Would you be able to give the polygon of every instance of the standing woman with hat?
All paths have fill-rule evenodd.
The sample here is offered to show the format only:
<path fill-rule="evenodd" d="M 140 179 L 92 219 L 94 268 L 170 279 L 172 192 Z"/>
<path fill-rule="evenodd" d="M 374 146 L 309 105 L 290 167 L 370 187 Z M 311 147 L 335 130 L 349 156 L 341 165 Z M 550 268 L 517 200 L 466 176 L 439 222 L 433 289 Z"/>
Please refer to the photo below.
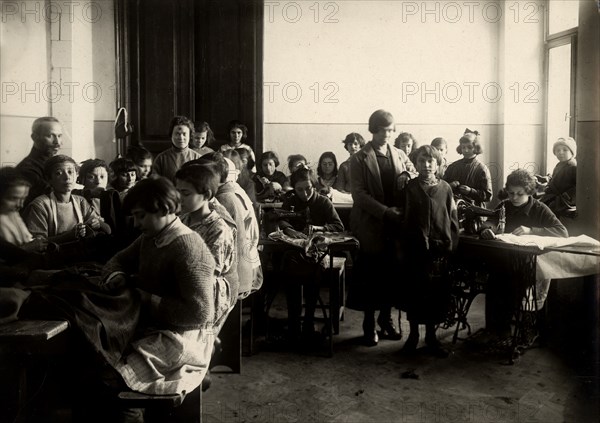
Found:
<path fill-rule="evenodd" d="M 351 212 L 350 221 L 351 231 L 360 241 L 360 253 L 356 263 L 356 279 L 349 291 L 348 307 L 364 311 L 363 329 L 365 345 L 372 346 L 377 345 L 379 337 L 375 327 L 375 311 L 379 310 L 377 322 L 381 329 L 380 336 L 385 339 L 397 340 L 401 339 L 401 333 L 395 326 L 391 316 L 391 304 L 397 304 L 397 280 L 388 276 L 398 274 L 395 236 L 398 232 L 400 222 L 399 193 L 410 178 L 416 176 L 416 171 L 406 154 L 389 144 L 394 140 L 395 125 L 393 116 L 385 110 L 377 110 L 369 117 L 369 131 L 374 137 L 362 149 L 351 156 L 350 162 L 351 190 L 354 204 Z"/>
<path fill-rule="evenodd" d="M 570 137 L 560 138 L 553 144 L 553 153 L 559 161 L 553 171 L 552 176 L 547 186 L 544 194 L 541 200 L 544 203 L 559 217 L 571 209 L 575 207 L 576 199 L 576 179 L 577 163 L 576 159 L 577 147 L 575 139 Z"/>

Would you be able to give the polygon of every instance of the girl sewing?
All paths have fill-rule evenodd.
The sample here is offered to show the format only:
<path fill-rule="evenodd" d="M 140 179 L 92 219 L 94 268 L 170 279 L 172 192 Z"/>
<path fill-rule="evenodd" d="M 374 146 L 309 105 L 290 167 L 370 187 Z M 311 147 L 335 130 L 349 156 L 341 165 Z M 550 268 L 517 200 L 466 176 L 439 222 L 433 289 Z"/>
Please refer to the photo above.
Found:
<path fill-rule="evenodd" d="M 58 155 L 46 160 L 44 167 L 44 172 L 52 189 L 50 193 L 39 196 L 31 203 L 27 207 L 24 213 L 24 219 L 32 235 L 44 237 L 49 241 L 59 244 L 76 240 L 80 238 L 93 236 L 97 233 L 111 234 L 111 228 L 98 214 L 85 198 L 71 193 L 77 177 L 77 165 L 73 159 L 64 155 Z"/>
<path fill-rule="evenodd" d="M 337 179 L 338 169 L 337 160 L 333 152 L 324 152 L 320 157 L 318 162 L 317 175 L 318 173 L 317 186 L 318 192 L 324 195 L 331 195 L 331 187 L 332 189 Z"/>
<path fill-rule="evenodd" d="M 287 179 L 284 173 L 276 169 L 280 164 L 278 156 L 273 151 L 267 151 L 262 154 L 259 163 L 259 170 L 254 179 L 256 187 L 256 197 L 258 202 L 263 202 L 268 199 L 273 199 L 281 195 Z"/>
<path fill-rule="evenodd" d="M 294 193 L 286 198 L 282 206 L 283 210 L 293 211 L 306 217 L 302 219 L 281 219 L 278 226 L 288 236 L 299 239 L 308 239 L 307 233 L 315 231 L 332 232 L 339 232 L 344 230 L 343 224 L 330 200 L 316 192 L 316 180 L 312 171 L 305 167 L 301 167 L 292 173 L 290 181 Z M 286 281 L 286 291 L 288 303 L 288 325 L 289 335 L 292 342 L 297 341 L 301 333 L 305 339 L 312 340 L 315 332 L 314 323 L 314 316 L 318 295 L 319 283 L 323 262 L 317 263 L 302 252 L 296 250 L 284 257 L 284 266 L 290 279 Z M 301 290 L 304 294 L 305 312 L 302 328 L 300 326 L 301 302 Z"/>

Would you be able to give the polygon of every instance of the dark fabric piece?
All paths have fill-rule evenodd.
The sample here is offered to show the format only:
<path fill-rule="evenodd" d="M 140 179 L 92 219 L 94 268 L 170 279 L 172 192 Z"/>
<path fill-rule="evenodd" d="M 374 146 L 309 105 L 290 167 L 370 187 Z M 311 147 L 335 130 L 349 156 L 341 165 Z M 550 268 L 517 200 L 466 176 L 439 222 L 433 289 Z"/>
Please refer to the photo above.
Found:
<path fill-rule="evenodd" d="M 402 270 L 399 268 L 397 258 L 394 253 L 395 248 L 390 240 L 388 246 L 384 254 L 369 254 L 364 252 L 360 252 L 354 264 L 352 279 L 349 281 L 347 301 L 347 307 L 358 311 L 389 309 L 394 305 L 395 300 L 399 295 L 399 285 L 400 279 L 404 277 Z"/>
<path fill-rule="evenodd" d="M 29 194 L 23 205 L 23 209 L 34 199 L 38 196 L 50 192 L 50 187 L 43 173 L 43 166 L 45 162 L 49 157 L 39 150 L 34 147 L 33 146 L 30 152 L 16 167 L 31 184 Z"/>
<path fill-rule="evenodd" d="M 140 309 L 140 297 L 136 290 L 126 287 L 116 287 L 109 291 L 101 291 L 97 286 L 100 276 L 100 266 L 95 264 L 76 266 L 54 274 L 47 285 L 32 288 L 31 294 L 19 312 L 19 318 L 42 319 L 67 319 L 73 328 L 83 335 L 95 351 L 103 357 L 111 366 L 118 362 L 134 334 L 139 319 Z"/>

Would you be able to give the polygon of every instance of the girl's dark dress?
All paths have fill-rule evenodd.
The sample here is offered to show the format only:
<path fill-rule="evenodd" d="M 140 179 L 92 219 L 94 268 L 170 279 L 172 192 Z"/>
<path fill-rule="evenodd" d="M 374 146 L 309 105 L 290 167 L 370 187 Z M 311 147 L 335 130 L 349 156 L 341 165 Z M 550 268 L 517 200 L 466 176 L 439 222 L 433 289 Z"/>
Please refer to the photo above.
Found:
<path fill-rule="evenodd" d="M 445 181 L 440 181 L 435 185 L 427 186 L 421 183 L 418 178 L 410 181 L 404 191 L 401 200 L 401 206 L 404 212 L 402 230 L 403 268 L 407 270 L 408 277 L 402 279 L 401 308 L 407 312 L 409 321 L 420 323 L 441 323 L 445 318 L 449 299 L 450 285 L 447 269 L 448 255 L 457 248 L 459 230 L 457 212 L 451 188 Z"/>

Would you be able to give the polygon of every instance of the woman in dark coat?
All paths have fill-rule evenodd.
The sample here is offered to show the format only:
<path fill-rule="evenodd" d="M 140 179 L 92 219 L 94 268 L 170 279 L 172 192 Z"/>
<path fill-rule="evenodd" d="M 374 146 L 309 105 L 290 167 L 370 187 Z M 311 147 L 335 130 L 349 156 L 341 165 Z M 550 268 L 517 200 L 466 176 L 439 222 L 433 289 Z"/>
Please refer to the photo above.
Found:
<path fill-rule="evenodd" d="M 397 207 L 399 191 L 411 177 L 416 175 L 414 167 L 404 152 L 398 150 L 388 143 L 393 142 L 395 127 L 393 116 L 385 110 L 376 110 L 369 119 L 369 130 L 373 135 L 372 140 L 351 157 L 350 168 L 352 187 L 353 206 L 350 219 L 351 231 L 360 241 L 360 250 L 356 265 L 356 280 L 349 293 L 349 307 L 364 311 L 363 329 L 365 345 L 374 346 L 378 341 L 378 335 L 375 329 L 375 311 L 380 310 L 377 322 L 381 328 L 381 338 L 401 340 L 401 332 L 395 327 L 391 317 L 391 307 L 394 302 L 397 281 L 387 276 L 391 274 L 397 274 L 397 259 L 394 235 L 398 233 L 397 227 L 400 220 L 400 213 Z"/>

